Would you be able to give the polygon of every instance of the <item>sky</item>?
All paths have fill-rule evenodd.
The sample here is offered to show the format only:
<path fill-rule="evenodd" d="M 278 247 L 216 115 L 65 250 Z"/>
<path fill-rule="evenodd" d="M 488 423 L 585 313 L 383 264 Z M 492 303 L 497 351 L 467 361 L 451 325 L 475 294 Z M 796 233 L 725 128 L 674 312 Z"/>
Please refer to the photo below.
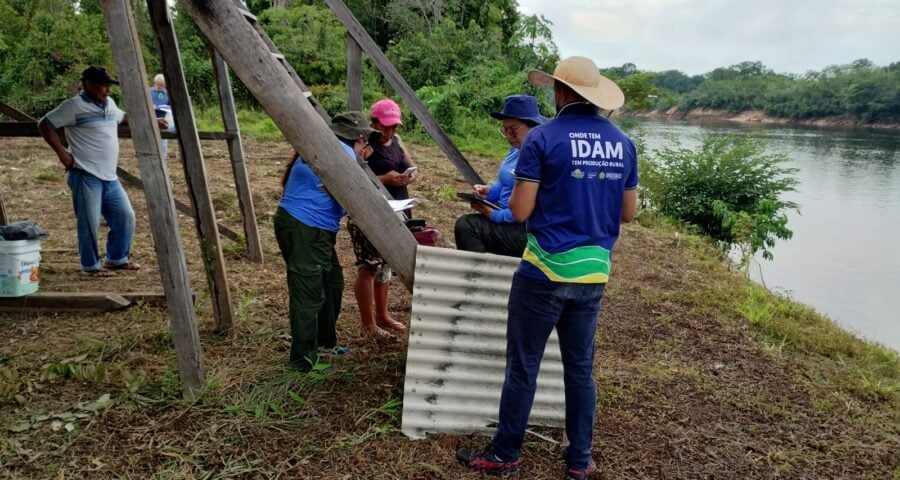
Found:
<path fill-rule="evenodd" d="M 725 67 L 745 61 L 759 61 L 777 73 L 802 73 L 832 65 L 846 64 L 865 57 L 881 67 L 900 60 L 900 0 L 518 0 L 521 12 L 527 15 L 538 14 L 553 22 L 553 37 L 562 57 L 580 55 L 592 58 L 601 69 L 633 62 L 639 70 L 660 71 L 674 69 L 691 75 L 706 73 L 718 67 Z"/>

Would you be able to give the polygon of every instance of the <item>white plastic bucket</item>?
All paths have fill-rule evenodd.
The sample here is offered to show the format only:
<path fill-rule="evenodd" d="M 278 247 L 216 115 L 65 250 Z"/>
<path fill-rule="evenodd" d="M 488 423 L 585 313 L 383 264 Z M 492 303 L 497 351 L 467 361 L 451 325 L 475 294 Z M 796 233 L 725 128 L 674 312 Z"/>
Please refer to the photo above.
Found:
<path fill-rule="evenodd" d="M 0 241 L 0 297 L 18 297 L 37 292 L 40 278 L 39 269 L 41 240 L 36 238 L 31 240 Z"/>

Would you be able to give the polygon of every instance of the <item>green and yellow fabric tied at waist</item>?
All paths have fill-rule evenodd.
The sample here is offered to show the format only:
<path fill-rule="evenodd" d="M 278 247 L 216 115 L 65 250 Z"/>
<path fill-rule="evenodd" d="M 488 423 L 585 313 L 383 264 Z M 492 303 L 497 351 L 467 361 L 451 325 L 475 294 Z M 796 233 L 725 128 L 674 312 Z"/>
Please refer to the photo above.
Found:
<path fill-rule="evenodd" d="M 604 283 L 608 282 L 611 263 L 610 258 L 610 251 L 600 246 L 584 246 L 558 253 L 549 253 L 542 249 L 537 240 L 532 234 L 528 234 L 526 250 L 523 255 L 523 260 L 530 263 L 542 271 L 552 282 L 589 284 Z"/>

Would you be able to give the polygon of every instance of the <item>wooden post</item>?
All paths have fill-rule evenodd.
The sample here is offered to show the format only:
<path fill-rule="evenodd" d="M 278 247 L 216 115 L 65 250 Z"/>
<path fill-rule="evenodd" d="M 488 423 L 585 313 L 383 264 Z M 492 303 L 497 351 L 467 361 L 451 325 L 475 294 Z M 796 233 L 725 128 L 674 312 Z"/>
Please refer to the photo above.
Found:
<path fill-rule="evenodd" d="M 6 104 L 0 101 L 0 112 L 16 121 L 35 121 L 33 118 Z M 0 225 L 7 225 L 9 222 L 9 218 L 2 195 L 0 192 Z"/>
<path fill-rule="evenodd" d="M 482 179 L 437 123 L 423 103 L 419 100 L 415 93 L 365 30 L 342 0 L 325 0 L 325 2 L 336 15 L 356 41 L 378 68 L 421 122 L 423 126 L 455 166 L 469 184 L 485 184 Z"/>
<path fill-rule="evenodd" d="M 263 262 L 263 256 L 249 180 L 246 168 L 239 126 L 227 67 L 223 59 L 215 50 L 211 48 L 211 57 L 213 65 L 220 105 L 221 114 L 226 132 L 234 133 L 234 137 L 227 142 L 244 230 L 246 242 L 248 260 L 256 262 Z"/>
<path fill-rule="evenodd" d="M 3 102 L 0 102 L 0 114 L 7 116 L 12 119 L 19 122 L 33 122 L 36 120 L 30 116 L 7 104 Z"/>
<path fill-rule="evenodd" d="M 30 137 L 41 138 L 36 121 L 0 122 L 0 138 L 5 137 Z M 197 133 L 201 140 L 228 140 L 236 135 L 226 132 L 201 132 Z M 132 134 L 130 128 L 126 125 L 120 125 L 118 131 L 118 138 L 132 138 Z M 179 139 L 178 135 L 174 132 L 162 131 L 160 137 L 166 139 Z"/>
<path fill-rule="evenodd" d="M 361 229 L 399 275 L 405 286 L 411 290 L 414 273 L 416 241 L 353 159 L 349 158 L 332 132 L 304 96 L 300 88 L 270 52 L 261 38 L 233 2 L 211 2 L 178 0 L 187 13 L 280 128 L 289 142 L 317 174 L 334 197 L 352 216 Z"/>
<path fill-rule="evenodd" d="M 202 386 L 204 377 L 202 353 L 190 286 L 166 162 L 162 157 L 157 124 L 149 94 L 146 72 L 129 0 L 101 0 L 106 26 L 124 97 L 141 175 L 144 182 L 151 227 L 163 288 L 167 298 L 169 325 L 177 359 L 183 394 L 190 399 Z"/>
<path fill-rule="evenodd" d="M 35 122 L 35 119 L 7 104 L 3 102 L 0 102 L 0 113 L 9 117 L 18 122 Z M 7 225 L 9 222 L 9 218 L 2 195 L 0 192 L 0 225 Z"/>
<path fill-rule="evenodd" d="M 5 208 L 4 199 L 3 201 L 2 193 L 0 193 L 0 225 L 7 225 L 9 222 L 9 218 Z"/>
<path fill-rule="evenodd" d="M 348 96 L 348 111 L 363 111 L 362 72 L 361 48 L 349 32 L 346 34 L 347 54 L 347 74 Z"/>
<path fill-rule="evenodd" d="M 143 191 L 144 189 L 143 183 L 140 178 L 134 175 L 120 167 L 117 167 L 117 174 L 121 181 Z M 239 235 L 221 223 L 217 223 L 218 230 L 221 235 L 233 241 L 237 242 L 241 239 Z M 174 198 L 175 207 L 178 211 L 192 218 L 195 214 L 192 207 Z"/>
<path fill-rule="evenodd" d="M 207 175 L 187 85 L 182 66 L 178 42 L 166 0 L 148 0 L 148 8 L 161 53 L 161 59 L 181 148 L 185 178 L 191 203 L 209 290 L 211 295 L 217 331 L 229 335 L 233 333 L 233 314 L 224 260 L 222 254 L 214 209 L 207 180 Z"/>

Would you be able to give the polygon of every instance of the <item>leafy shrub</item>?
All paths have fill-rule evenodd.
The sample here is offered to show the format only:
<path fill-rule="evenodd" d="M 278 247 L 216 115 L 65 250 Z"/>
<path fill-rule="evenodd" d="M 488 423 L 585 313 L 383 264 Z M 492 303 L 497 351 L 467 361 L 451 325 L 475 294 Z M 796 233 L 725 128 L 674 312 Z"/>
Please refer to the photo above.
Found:
<path fill-rule="evenodd" d="M 308 84 L 338 84 L 345 80 L 347 64 L 346 57 L 345 28 L 328 9 L 309 5 L 301 5 L 288 8 L 270 8 L 259 14 L 259 22 L 302 79 Z"/>
<path fill-rule="evenodd" d="M 783 194 L 794 190 L 797 183 L 794 173 L 796 169 L 783 166 L 788 159 L 785 154 L 766 154 L 766 142 L 757 136 L 727 136 L 708 134 L 700 138 L 702 144 L 695 150 L 684 148 L 673 137 L 674 147 L 654 151 L 651 160 L 642 163 L 642 192 L 651 207 L 663 214 L 693 226 L 719 243 L 725 251 L 736 245 L 742 254 L 742 264 L 746 265 L 756 252 L 761 251 L 764 258 L 772 259 L 770 249 L 777 239 L 789 239 L 793 232 L 788 229 L 786 211 L 797 208 L 797 204 L 780 199 Z"/>

